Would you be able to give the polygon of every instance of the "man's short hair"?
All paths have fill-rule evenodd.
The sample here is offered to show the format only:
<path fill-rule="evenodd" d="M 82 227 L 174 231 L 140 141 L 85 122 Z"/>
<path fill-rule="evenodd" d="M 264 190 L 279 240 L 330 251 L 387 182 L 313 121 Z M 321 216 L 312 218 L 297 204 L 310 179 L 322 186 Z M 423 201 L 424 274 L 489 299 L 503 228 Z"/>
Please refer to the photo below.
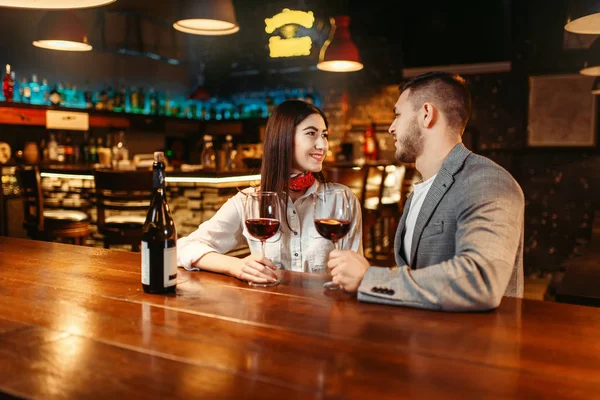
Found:
<path fill-rule="evenodd" d="M 410 90 L 409 95 L 409 99 L 412 103 L 413 109 L 417 109 L 427 102 L 434 104 L 445 116 L 450 127 L 464 129 L 470 116 L 472 104 L 471 97 L 465 81 L 461 76 L 444 72 L 430 72 L 410 79 L 401 86 L 401 91 Z"/>

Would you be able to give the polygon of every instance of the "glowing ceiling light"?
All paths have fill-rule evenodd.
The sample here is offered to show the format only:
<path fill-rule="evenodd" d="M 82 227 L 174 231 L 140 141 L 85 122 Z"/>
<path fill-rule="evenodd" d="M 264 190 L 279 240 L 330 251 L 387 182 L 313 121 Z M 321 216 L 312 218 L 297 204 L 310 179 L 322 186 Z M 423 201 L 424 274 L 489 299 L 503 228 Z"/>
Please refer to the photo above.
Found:
<path fill-rule="evenodd" d="M 332 34 L 322 47 L 317 68 L 324 71 L 337 72 L 349 72 L 358 71 L 363 69 L 363 65 L 361 61 L 357 47 L 351 39 L 349 28 L 350 21 L 350 17 L 346 16 L 339 16 L 330 19 L 332 27 Z"/>
<path fill-rule="evenodd" d="M 79 19 L 73 11 L 62 10 L 60 11 L 50 11 L 46 13 L 39 23 L 35 41 L 33 41 L 33 45 L 40 48 L 63 51 L 89 51 L 93 48 L 88 42 L 87 34 Z"/>
<path fill-rule="evenodd" d="M 239 27 L 235 15 L 235 11 L 231 0 L 201 0 L 193 2 L 188 1 L 182 13 L 182 17 L 172 25 L 177 30 L 186 33 L 200 35 L 217 36 L 233 34 L 239 31 Z"/>
<path fill-rule="evenodd" d="M 117 0 L 0 0 L 0 7 L 22 8 L 35 9 L 76 9 L 96 7 L 110 4 L 115 2 Z"/>

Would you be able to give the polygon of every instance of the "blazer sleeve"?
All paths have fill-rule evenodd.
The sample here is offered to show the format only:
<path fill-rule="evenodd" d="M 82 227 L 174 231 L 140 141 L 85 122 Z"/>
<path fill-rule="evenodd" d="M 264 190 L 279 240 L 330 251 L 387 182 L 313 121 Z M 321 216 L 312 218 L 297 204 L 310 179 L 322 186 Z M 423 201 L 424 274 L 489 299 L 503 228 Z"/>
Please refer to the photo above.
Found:
<path fill-rule="evenodd" d="M 467 311 L 488 310 L 498 307 L 511 277 L 521 240 L 524 221 L 524 198 L 521 188 L 507 172 L 499 168 L 480 166 L 464 181 L 461 189 L 462 199 L 458 203 L 457 217 L 456 252 L 454 257 L 441 263 L 415 270 L 406 266 L 390 268 L 369 267 L 359 287 L 358 299 L 362 301 L 449 311 Z"/>

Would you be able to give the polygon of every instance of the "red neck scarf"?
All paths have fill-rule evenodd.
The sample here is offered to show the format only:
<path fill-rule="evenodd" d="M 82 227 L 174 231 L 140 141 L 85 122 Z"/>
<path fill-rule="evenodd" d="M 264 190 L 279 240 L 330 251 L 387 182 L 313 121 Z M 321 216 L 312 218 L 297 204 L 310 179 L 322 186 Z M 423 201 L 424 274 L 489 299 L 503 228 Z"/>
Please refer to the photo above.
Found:
<path fill-rule="evenodd" d="M 312 173 L 308 171 L 306 172 L 295 176 L 290 179 L 289 190 L 293 192 L 303 191 L 312 186 L 315 181 L 315 177 Z"/>

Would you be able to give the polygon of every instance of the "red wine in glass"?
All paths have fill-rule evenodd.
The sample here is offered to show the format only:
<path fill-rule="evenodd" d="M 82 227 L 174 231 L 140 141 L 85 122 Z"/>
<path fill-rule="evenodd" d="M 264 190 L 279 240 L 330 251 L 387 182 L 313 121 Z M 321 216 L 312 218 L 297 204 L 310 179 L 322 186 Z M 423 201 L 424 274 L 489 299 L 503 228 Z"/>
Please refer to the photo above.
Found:
<path fill-rule="evenodd" d="M 248 194 L 245 200 L 244 210 L 245 220 L 245 224 L 249 234 L 255 238 L 261 241 L 261 255 L 265 258 L 265 241 L 275 235 L 279 229 L 280 225 L 280 206 L 278 194 L 274 192 L 259 191 L 259 192 Z M 248 283 L 253 286 L 269 286 L 278 284 L 281 281 L 277 280 L 274 282 L 262 283 L 252 282 Z"/>
<path fill-rule="evenodd" d="M 314 221 L 317 232 L 323 237 L 334 242 L 334 248 L 337 248 L 337 242 L 349 233 L 350 228 L 351 212 L 346 190 L 340 189 L 338 190 L 327 190 L 315 193 L 314 208 Z M 339 286 L 331 281 L 324 284 L 324 288 L 328 290 L 338 290 Z"/>
<path fill-rule="evenodd" d="M 350 227 L 350 221 L 346 220 L 341 220 L 330 218 L 323 218 L 321 219 L 316 219 L 314 221 L 317 231 L 321 236 L 334 242 L 336 242 L 340 239 L 344 237 L 349 231 Z"/>
<path fill-rule="evenodd" d="M 280 221 L 275 219 L 265 218 L 257 218 L 253 219 L 247 219 L 245 222 L 247 228 L 250 234 L 254 237 L 262 241 L 267 239 L 275 235 L 278 230 L 280 225 Z"/>

